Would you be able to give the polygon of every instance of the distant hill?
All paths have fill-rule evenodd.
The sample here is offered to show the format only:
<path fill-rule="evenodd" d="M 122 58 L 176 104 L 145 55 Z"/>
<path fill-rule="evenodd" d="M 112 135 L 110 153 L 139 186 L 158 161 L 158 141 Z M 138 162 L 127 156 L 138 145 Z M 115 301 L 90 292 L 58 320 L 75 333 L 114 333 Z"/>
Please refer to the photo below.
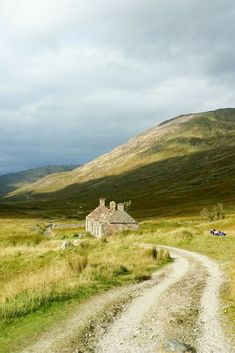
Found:
<path fill-rule="evenodd" d="M 162 215 L 195 213 L 205 206 L 218 202 L 222 202 L 228 207 L 235 207 L 235 109 L 221 109 L 209 112 L 183 115 L 165 122 L 137 136 L 110 152 L 81 167 L 66 173 L 53 174 L 45 177 L 12 193 L 6 200 L 10 205 L 11 201 L 17 202 L 18 206 L 30 209 L 34 206 L 36 212 L 55 214 L 65 214 L 69 216 L 79 215 L 82 217 L 97 204 L 97 199 L 102 196 L 110 200 L 132 200 L 132 205 L 130 210 L 135 217 L 141 218 Z"/>
<path fill-rule="evenodd" d="M 79 166 L 75 165 L 63 165 L 61 166 L 47 166 L 38 168 L 30 169 L 14 173 L 7 174 L 3 175 L 0 176 L 0 195 L 4 195 L 15 190 L 28 185 L 35 182 L 39 179 L 53 173 L 58 173 L 66 171 L 70 171 Z"/>

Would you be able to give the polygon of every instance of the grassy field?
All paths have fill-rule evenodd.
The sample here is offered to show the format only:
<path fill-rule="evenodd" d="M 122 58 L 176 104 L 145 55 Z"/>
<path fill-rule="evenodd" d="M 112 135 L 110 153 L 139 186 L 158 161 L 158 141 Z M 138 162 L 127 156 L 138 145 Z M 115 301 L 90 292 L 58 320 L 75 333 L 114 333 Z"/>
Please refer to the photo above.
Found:
<path fill-rule="evenodd" d="M 116 286 L 124 285 L 128 283 L 139 281 L 169 261 L 167 254 L 161 259 L 155 259 L 151 251 L 143 249 L 135 244 L 141 242 L 170 245 L 197 251 L 218 260 L 224 270 L 228 280 L 228 284 L 221 294 L 224 302 L 223 315 L 228 321 L 231 330 L 235 328 L 235 308 L 234 304 L 235 292 L 235 265 L 234 260 L 235 238 L 235 216 L 231 213 L 226 215 L 226 219 L 215 222 L 206 222 L 197 217 L 149 219 L 142 222 L 139 230 L 135 232 L 126 232 L 116 235 L 105 240 L 97 240 L 84 233 L 82 221 L 76 230 L 67 228 L 65 224 L 69 222 L 73 223 L 78 221 L 63 221 L 65 229 L 55 229 L 49 239 L 44 236 L 47 223 L 44 219 L 0 218 L 0 283 L 1 287 L 0 300 L 0 353 L 13 353 L 28 344 L 55 322 L 66 317 L 79 303 L 85 300 L 90 296 Z M 80 246 L 65 249 L 61 249 L 61 244 L 67 239 L 71 241 L 78 239 L 78 234 L 83 234 Z M 213 237 L 209 235 L 208 228 L 223 229 L 228 233 L 228 237 Z"/>
<path fill-rule="evenodd" d="M 25 346 L 39 334 L 45 330 L 56 321 L 63 318 L 72 311 L 73 307 L 93 294 L 121 285 L 142 280 L 152 272 L 169 261 L 167 254 L 163 254 L 162 259 L 154 259 L 150 252 L 134 245 L 125 234 L 106 240 L 97 240 L 85 234 L 83 228 L 71 229 L 66 229 L 66 222 L 63 229 L 55 229 L 49 240 L 45 236 L 46 224 L 45 220 L 17 218 L 12 219 L 2 218 L 0 222 L 0 284 L 1 288 L 0 297 L 0 353 L 11 353 Z M 70 241 L 78 239 L 78 233 L 84 233 L 79 246 L 62 250 L 61 245 L 66 239 Z"/>

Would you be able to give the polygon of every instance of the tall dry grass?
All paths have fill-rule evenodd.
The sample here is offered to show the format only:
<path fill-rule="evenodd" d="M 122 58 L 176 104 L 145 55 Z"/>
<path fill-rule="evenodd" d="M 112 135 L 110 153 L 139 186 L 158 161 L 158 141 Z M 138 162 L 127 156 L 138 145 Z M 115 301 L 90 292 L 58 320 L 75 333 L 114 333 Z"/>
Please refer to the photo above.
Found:
<path fill-rule="evenodd" d="M 3 246 L 0 248 L 2 256 L 0 260 L 0 284 L 1 288 L 0 297 L 0 319 L 3 322 L 27 315 L 42 307 L 46 306 L 53 302 L 63 301 L 78 297 L 82 292 L 84 297 L 92 289 L 94 291 L 137 280 L 143 275 L 151 273 L 156 267 L 161 265 L 162 255 L 158 254 L 158 258 L 154 260 L 145 249 L 142 249 L 129 243 L 127 238 L 114 237 L 106 241 L 89 238 L 82 240 L 82 246 L 64 250 L 60 248 L 61 243 L 59 240 L 43 241 L 39 244 L 33 245 L 21 244 L 12 247 L 11 241 L 9 246 Z"/>

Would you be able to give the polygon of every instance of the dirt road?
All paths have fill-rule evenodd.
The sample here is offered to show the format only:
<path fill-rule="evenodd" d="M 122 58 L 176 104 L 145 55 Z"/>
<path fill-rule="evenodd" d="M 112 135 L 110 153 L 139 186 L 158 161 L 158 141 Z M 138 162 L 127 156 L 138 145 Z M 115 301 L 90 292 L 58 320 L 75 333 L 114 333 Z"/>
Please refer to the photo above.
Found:
<path fill-rule="evenodd" d="M 151 280 L 127 287 L 114 290 L 92 299 L 78 309 L 69 320 L 42 337 L 36 344 L 26 349 L 23 353 L 86 353 L 90 352 L 99 353 L 136 353 L 173 352 L 182 353 L 186 352 L 209 353 L 235 353 L 225 336 L 220 323 L 219 312 L 220 306 L 219 299 L 219 290 L 223 282 L 223 277 L 218 265 L 206 257 L 195 253 L 168 247 L 175 260 L 163 270 L 153 275 Z M 152 245 L 141 244 L 146 247 Z"/>

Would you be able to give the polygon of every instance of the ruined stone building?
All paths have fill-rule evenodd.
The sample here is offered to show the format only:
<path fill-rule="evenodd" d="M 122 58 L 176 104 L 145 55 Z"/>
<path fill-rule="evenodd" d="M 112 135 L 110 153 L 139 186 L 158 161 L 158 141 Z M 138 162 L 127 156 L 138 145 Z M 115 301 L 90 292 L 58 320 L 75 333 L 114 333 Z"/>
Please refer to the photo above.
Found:
<path fill-rule="evenodd" d="M 105 203 L 105 199 L 101 198 L 100 201 L 99 206 L 89 214 L 86 218 L 86 230 L 95 236 L 100 237 L 114 233 L 120 230 L 129 229 L 138 229 L 138 222 L 136 221 L 125 211 L 123 203 L 118 203 L 117 206 L 115 201 L 111 201 L 108 208 Z"/>

